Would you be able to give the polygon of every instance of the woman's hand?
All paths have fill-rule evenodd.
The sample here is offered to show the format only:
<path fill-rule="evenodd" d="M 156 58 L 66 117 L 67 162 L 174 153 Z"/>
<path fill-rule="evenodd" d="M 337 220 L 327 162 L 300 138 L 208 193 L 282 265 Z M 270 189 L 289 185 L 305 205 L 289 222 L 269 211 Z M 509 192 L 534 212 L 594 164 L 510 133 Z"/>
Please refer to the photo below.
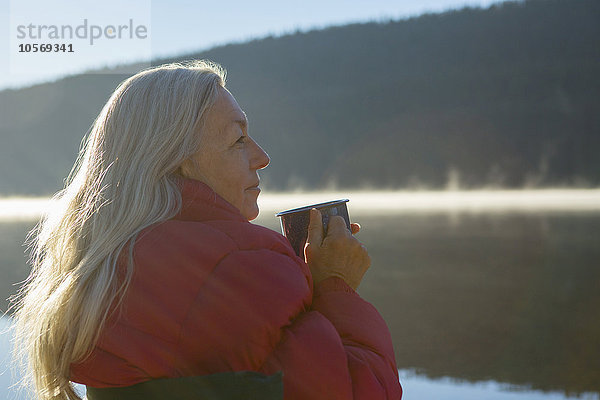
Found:
<path fill-rule="evenodd" d="M 351 224 L 352 233 L 348 230 L 342 217 L 338 216 L 330 217 L 327 235 L 323 237 L 323 226 L 321 214 L 317 209 L 311 209 L 307 243 L 305 247 L 305 257 L 312 273 L 314 282 L 316 283 L 333 276 L 341 278 L 353 289 L 357 289 L 365 273 L 370 266 L 371 261 L 365 246 L 363 245 L 352 235 L 360 231 L 360 224 Z"/>

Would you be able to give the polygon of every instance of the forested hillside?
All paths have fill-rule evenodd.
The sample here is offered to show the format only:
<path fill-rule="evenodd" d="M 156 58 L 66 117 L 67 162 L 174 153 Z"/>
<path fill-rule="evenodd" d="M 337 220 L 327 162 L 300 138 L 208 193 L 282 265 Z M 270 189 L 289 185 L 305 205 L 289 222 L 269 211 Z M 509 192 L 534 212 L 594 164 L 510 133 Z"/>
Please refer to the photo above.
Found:
<path fill-rule="evenodd" d="M 486 9 L 465 9 L 439 14 L 430 14 L 406 20 L 348 25 L 224 46 L 167 60 L 154 60 L 152 64 L 203 57 L 221 63 L 228 71 L 228 86 L 250 118 L 250 132 L 269 153 L 273 162 L 262 174 L 263 186 L 271 190 L 363 187 L 378 188 L 432 187 L 440 188 L 456 184 L 463 187 L 598 186 L 600 182 L 600 4 L 598 0 L 533 0 L 500 4 Z M 82 74 L 42 85 L 0 92 L 0 194 L 49 194 L 59 189 L 75 158 L 80 142 L 111 92 L 125 75 Z"/>

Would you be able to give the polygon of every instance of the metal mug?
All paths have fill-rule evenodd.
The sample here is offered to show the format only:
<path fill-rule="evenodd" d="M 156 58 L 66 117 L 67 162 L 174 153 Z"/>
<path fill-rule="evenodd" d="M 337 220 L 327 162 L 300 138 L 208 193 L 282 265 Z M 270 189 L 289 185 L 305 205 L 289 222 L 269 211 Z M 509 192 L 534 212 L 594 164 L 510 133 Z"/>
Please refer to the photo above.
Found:
<path fill-rule="evenodd" d="M 310 217 L 310 209 L 315 208 L 321 212 L 323 223 L 324 234 L 326 234 L 328 225 L 329 217 L 338 215 L 344 218 L 347 228 L 351 231 L 350 221 L 346 204 L 350 200 L 346 199 L 341 199 L 322 203 L 314 204 L 280 212 L 275 215 L 281 218 L 281 227 L 283 235 L 287 238 L 295 252 L 298 256 L 304 259 L 304 248 L 307 240 Z"/>

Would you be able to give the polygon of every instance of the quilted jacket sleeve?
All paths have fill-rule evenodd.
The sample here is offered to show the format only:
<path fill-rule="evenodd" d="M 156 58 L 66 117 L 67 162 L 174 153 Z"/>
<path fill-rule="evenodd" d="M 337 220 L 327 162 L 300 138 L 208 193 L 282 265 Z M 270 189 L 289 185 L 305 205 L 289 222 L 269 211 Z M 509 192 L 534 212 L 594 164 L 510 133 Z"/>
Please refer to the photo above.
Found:
<path fill-rule="evenodd" d="M 340 278 L 330 278 L 317 286 L 313 303 L 312 310 L 298 317 L 290 327 L 284 329 L 284 335 L 280 344 L 273 353 L 273 357 L 277 358 L 284 372 L 284 390 L 286 399 L 361 399 L 368 400 L 401 399 L 402 391 L 398 378 L 390 334 L 384 321 L 374 307 L 364 300 Z"/>
<path fill-rule="evenodd" d="M 347 356 L 348 368 L 351 377 L 354 399 L 400 399 L 402 395 L 402 390 L 399 382 L 398 375 L 390 333 L 385 322 L 375 308 L 369 303 L 365 301 L 350 287 L 342 279 L 333 277 L 316 284 L 312 308 L 326 317 L 335 328 L 340 338 Z"/>
<path fill-rule="evenodd" d="M 300 259 L 292 260 L 289 255 L 263 249 L 248 251 L 236 251 L 221 260 L 202 286 L 189 311 L 181 333 L 182 358 L 193 361 L 189 368 L 183 367 L 182 374 L 199 375 L 228 370 L 252 370 L 270 374 L 283 370 L 285 400 L 386 399 L 401 399 L 401 394 L 390 336 L 386 325 L 375 308 L 361 298 L 340 279 L 330 279 L 322 282 L 313 294 L 310 272 Z M 181 359 L 178 365 L 186 365 Z"/>

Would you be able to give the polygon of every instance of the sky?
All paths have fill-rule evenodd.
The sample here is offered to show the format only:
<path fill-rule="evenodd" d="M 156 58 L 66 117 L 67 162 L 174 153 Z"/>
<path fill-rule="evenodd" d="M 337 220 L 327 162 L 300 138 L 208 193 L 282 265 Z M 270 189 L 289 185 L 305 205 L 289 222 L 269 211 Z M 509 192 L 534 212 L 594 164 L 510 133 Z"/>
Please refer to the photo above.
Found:
<path fill-rule="evenodd" d="M 222 44 L 245 41 L 270 35 L 279 35 L 299 30 L 304 31 L 355 22 L 397 20 L 419 15 L 426 12 L 439 12 L 466 6 L 487 7 L 499 0 L 305 0 L 301 1 L 261 0 L 250 1 L 232 0 L 228 1 L 156 0 L 79 0 L 0 0 L 0 89 L 22 87 L 101 67 L 137 62 L 136 70 L 124 71 L 134 73 L 152 59 L 200 51 Z"/>

